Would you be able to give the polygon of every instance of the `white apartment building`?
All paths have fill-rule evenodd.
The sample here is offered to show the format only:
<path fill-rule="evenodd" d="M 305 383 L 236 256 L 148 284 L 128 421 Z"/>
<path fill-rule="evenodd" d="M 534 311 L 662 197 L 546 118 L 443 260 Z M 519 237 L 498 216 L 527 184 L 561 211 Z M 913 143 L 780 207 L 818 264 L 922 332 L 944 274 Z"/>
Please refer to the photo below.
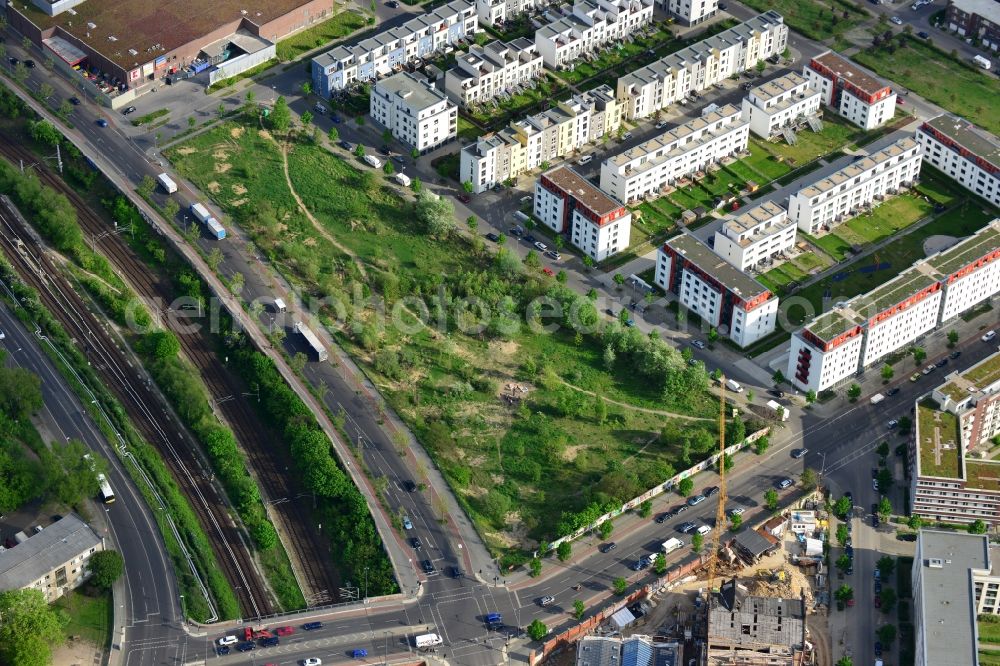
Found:
<path fill-rule="evenodd" d="M 658 250 L 654 281 L 663 289 L 677 294 L 680 305 L 699 315 L 701 319 L 741 347 L 745 347 L 774 332 L 779 302 L 777 297 L 761 284 L 726 261 L 692 235 L 685 233 L 669 240 Z"/>
<path fill-rule="evenodd" d="M 957 415 L 964 449 L 986 446 L 991 446 L 991 440 L 1000 433 L 1000 353 L 995 353 L 964 371 L 948 373 L 944 383 L 932 392 L 932 397 L 941 409 Z"/>
<path fill-rule="evenodd" d="M 650 196 L 656 196 L 667 186 L 673 185 L 678 179 L 689 176 L 726 157 L 736 155 L 747 148 L 749 137 L 749 125 L 740 119 L 740 111 L 732 105 L 726 105 L 668 131 L 644 143 L 604 160 L 601 167 L 600 184 L 602 189 L 619 199 L 628 203 Z"/>
<path fill-rule="evenodd" d="M 68 514 L 14 547 L 0 552 L 0 590 L 34 589 L 43 593 L 47 602 L 52 602 L 83 583 L 89 576 L 87 563 L 91 555 L 104 549 L 104 542 L 94 531 L 75 514 Z"/>
<path fill-rule="evenodd" d="M 445 73 L 444 89 L 449 98 L 463 108 L 487 102 L 519 85 L 530 82 L 541 75 L 543 63 L 534 44 L 526 39 L 520 38 L 507 43 L 495 41 L 482 46 L 473 43 L 468 52 L 457 57 L 456 65 Z"/>
<path fill-rule="evenodd" d="M 596 261 L 601 261 L 618 252 L 627 249 L 630 239 L 631 213 L 619 202 L 613 199 L 568 167 L 559 167 L 541 175 L 536 183 L 533 204 L 534 216 L 546 226 L 557 233 L 564 234 L 568 233 L 572 244 L 582 250 Z"/>
<path fill-rule="evenodd" d="M 823 103 L 853 123 L 867 130 L 873 129 L 892 119 L 895 113 L 896 95 L 891 88 L 852 62 L 829 50 L 813 59 L 803 68 L 803 74 L 813 88 L 821 93 Z"/>
<path fill-rule="evenodd" d="M 533 0 L 476 0 L 476 9 L 480 22 L 489 25 L 498 26 L 528 11 L 548 3 L 541 0 L 537 1 Z"/>
<path fill-rule="evenodd" d="M 659 0 L 659 3 L 665 12 L 675 17 L 686 26 L 693 26 L 716 15 L 718 8 L 718 0 Z"/>
<path fill-rule="evenodd" d="M 742 119 L 749 123 L 750 131 L 763 138 L 769 139 L 784 128 L 794 126 L 810 117 L 819 115 L 821 97 L 819 91 L 812 88 L 807 80 L 794 71 L 786 75 L 750 89 L 747 96 L 742 100 Z"/>
<path fill-rule="evenodd" d="M 370 112 L 372 119 L 388 129 L 400 141 L 423 154 L 457 137 L 457 108 L 444 94 L 408 73 L 401 73 L 381 80 L 375 86 L 370 97 Z"/>
<path fill-rule="evenodd" d="M 608 43 L 627 37 L 651 22 L 653 13 L 653 0 L 575 0 L 574 6 L 559 17 L 535 32 L 535 44 L 546 66 L 552 69 L 562 69 L 571 66 L 574 61 L 586 54 L 595 54 Z"/>
<path fill-rule="evenodd" d="M 816 318 L 792 336 L 786 377 L 801 390 L 819 392 L 847 380 L 887 355 L 906 346 L 926 333 L 939 328 L 951 318 L 1000 292 L 1000 218 L 948 249 L 920 261 L 890 281 L 867 293 L 855 297 Z"/>
<path fill-rule="evenodd" d="M 741 271 L 757 268 L 794 247 L 796 234 L 796 224 L 788 218 L 786 209 L 772 202 L 765 202 L 725 221 L 721 229 L 714 234 L 713 250 Z"/>
<path fill-rule="evenodd" d="M 682 99 L 691 91 L 702 91 L 733 75 L 753 68 L 761 61 L 784 52 L 787 45 L 788 29 L 779 13 L 772 10 L 716 35 L 710 37 L 619 78 L 617 82 L 616 93 L 626 119 L 638 119 L 648 117 Z"/>
<path fill-rule="evenodd" d="M 328 99 L 334 92 L 346 89 L 362 82 L 369 82 L 398 71 L 416 60 L 437 52 L 442 53 L 459 39 L 471 39 L 479 29 L 476 11 L 471 4 L 462 0 L 455 0 L 426 14 L 412 19 L 400 26 L 388 29 L 365 39 L 354 45 L 343 45 L 312 59 L 312 76 L 314 92 Z"/>
<path fill-rule="evenodd" d="M 514 122 L 499 132 L 482 136 L 475 142 L 464 147 L 460 154 L 460 181 L 472 183 L 474 192 L 478 193 L 548 162 L 564 157 L 617 130 L 621 122 L 618 104 L 610 87 L 603 85 L 591 91 L 577 95 L 553 108 Z"/>
<path fill-rule="evenodd" d="M 858 214 L 862 208 L 913 184 L 919 175 L 922 152 L 915 139 L 906 137 L 887 147 L 861 159 L 810 185 L 803 187 L 789 197 L 788 214 L 801 230 L 810 234 L 829 229 L 835 225 Z"/>
<path fill-rule="evenodd" d="M 923 159 L 961 184 L 967 189 L 996 206 L 1000 206 L 1000 140 L 995 136 L 961 118 L 948 114 L 943 114 L 922 124 L 916 131 L 915 138 L 923 149 Z"/>

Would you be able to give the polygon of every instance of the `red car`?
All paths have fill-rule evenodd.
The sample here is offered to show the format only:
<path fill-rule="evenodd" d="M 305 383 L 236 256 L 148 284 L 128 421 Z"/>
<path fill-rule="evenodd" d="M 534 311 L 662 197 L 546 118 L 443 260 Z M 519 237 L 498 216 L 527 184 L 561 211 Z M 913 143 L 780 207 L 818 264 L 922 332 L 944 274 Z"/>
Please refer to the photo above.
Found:
<path fill-rule="evenodd" d="M 847 600 L 847 606 L 849 607 L 853 607 L 855 604 L 855 599 L 852 598 Z"/>
<path fill-rule="evenodd" d="M 272 638 L 273 636 L 272 632 L 266 629 L 261 629 L 254 632 L 254 638 L 261 639 Z"/>
<path fill-rule="evenodd" d="M 471 201 L 471 197 L 467 194 L 460 194 L 456 196 L 458 200 L 463 203 L 468 203 Z"/>
<path fill-rule="evenodd" d="M 899 97 L 896 98 L 896 103 L 900 105 L 904 105 L 905 103 L 903 99 Z"/>
<path fill-rule="evenodd" d="M 542 269 L 543 273 L 549 276 L 554 276 L 554 271 L 550 268 L 547 267 Z"/>
<path fill-rule="evenodd" d="M 248 626 L 249 627 L 244 627 L 243 632 L 243 637 L 244 641 L 253 641 L 253 632 L 252 628 Z"/>
<path fill-rule="evenodd" d="M 280 627 L 275 630 L 275 633 L 279 636 L 285 636 L 290 635 L 294 633 L 294 628 L 290 626 L 283 626 L 285 627 Z"/>

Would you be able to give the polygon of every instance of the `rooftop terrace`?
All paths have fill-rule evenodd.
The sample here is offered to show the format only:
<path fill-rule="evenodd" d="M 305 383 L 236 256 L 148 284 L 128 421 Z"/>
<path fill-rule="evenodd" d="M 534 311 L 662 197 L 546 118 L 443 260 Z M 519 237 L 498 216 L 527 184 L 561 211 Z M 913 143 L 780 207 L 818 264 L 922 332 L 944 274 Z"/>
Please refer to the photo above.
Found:
<path fill-rule="evenodd" d="M 951 413 L 938 409 L 937 403 L 926 399 L 917 406 L 916 417 L 916 445 L 918 449 L 920 468 L 920 476 L 930 476 L 956 479 L 961 478 L 960 461 L 962 457 L 960 435 L 957 417 Z"/>

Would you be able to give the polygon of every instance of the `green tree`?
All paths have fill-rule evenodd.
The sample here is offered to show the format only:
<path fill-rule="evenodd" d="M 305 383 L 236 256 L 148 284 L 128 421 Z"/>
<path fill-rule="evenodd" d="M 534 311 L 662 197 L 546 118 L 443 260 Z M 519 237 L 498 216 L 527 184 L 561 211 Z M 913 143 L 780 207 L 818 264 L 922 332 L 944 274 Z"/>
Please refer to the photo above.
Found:
<path fill-rule="evenodd" d="M 886 497 L 882 496 L 879 501 L 877 508 L 877 512 L 881 519 L 884 521 L 888 519 L 892 512 L 892 505 L 890 500 Z"/>
<path fill-rule="evenodd" d="M 764 72 L 764 71 L 766 67 L 766 63 L 762 60 L 757 63 L 756 68 L 756 69 L 759 74 Z"/>
<path fill-rule="evenodd" d="M 918 531 L 923 525 L 923 519 L 918 515 L 911 515 L 907 521 L 907 526 L 912 530 Z"/>
<path fill-rule="evenodd" d="M 537 269 L 541 266 L 541 262 L 538 254 L 533 250 L 529 250 L 524 257 L 523 262 L 525 266 L 531 269 Z"/>
<path fill-rule="evenodd" d="M 42 592 L 34 589 L 12 590 L 0 594 L 0 615 L 3 619 L 0 629 L 0 663 L 16 666 L 46 666 L 51 662 L 52 648 L 61 645 L 64 639 L 63 628 L 63 620 L 55 609 L 47 604 Z"/>
<path fill-rule="evenodd" d="M 847 527 L 844 523 L 839 523 L 836 529 L 836 539 L 839 546 L 844 546 L 850 537 Z"/>
<path fill-rule="evenodd" d="M 313 120 L 313 115 L 310 111 L 306 110 L 300 116 L 303 126 L 307 126 L 311 124 Z"/>
<path fill-rule="evenodd" d="M 613 281 L 620 289 L 625 281 L 624 275 L 620 273 L 615 273 L 613 276 Z"/>
<path fill-rule="evenodd" d="M 841 554 L 835 562 L 835 566 L 842 572 L 847 570 L 851 566 L 852 562 L 851 558 L 845 554 Z"/>
<path fill-rule="evenodd" d="M 877 633 L 879 639 L 887 649 L 895 640 L 897 633 L 896 627 L 891 624 L 886 624 L 878 628 Z"/>
<path fill-rule="evenodd" d="M 987 531 L 987 526 L 984 521 L 978 519 L 971 523 L 967 527 L 967 531 L 971 534 L 985 534 Z"/>
<path fill-rule="evenodd" d="M 765 505 L 769 511 L 773 511 L 777 510 L 779 498 L 778 493 L 773 489 L 769 489 L 764 492 Z"/>
<path fill-rule="evenodd" d="M 689 496 L 693 489 L 694 484 L 692 478 L 685 478 L 679 481 L 678 487 L 678 491 L 681 496 L 685 497 Z"/>
<path fill-rule="evenodd" d="M 876 476 L 876 480 L 879 492 L 886 495 L 892 487 L 894 479 L 891 471 L 886 467 L 880 467 Z"/>
<path fill-rule="evenodd" d="M 310 81 L 305 81 L 301 84 L 300 88 L 303 96 L 309 96 L 312 92 L 312 86 Z"/>
<path fill-rule="evenodd" d="M 412 191 L 416 194 L 420 193 L 422 189 L 422 181 L 417 177 L 411 178 L 411 187 Z"/>
<path fill-rule="evenodd" d="M 475 233 L 478 227 L 478 220 L 476 216 L 472 215 L 467 218 L 466 221 L 469 230 Z"/>
<path fill-rule="evenodd" d="M 571 543 L 567 540 L 560 543 L 556 550 L 558 559 L 562 562 L 565 562 L 569 560 L 572 554 L 572 547 Z"/>
<path fill-rule="evenodd" d="M 90 583 L 101 589 L 110 589 L 116 580 L 120 578 L 124 572 L 124 561 L 120 553 L 114 550 L 105 550 L 92 554 L 88 562 L 87 568 L 90 574 Z"/>
<path fill-rule="evenodd" d="M 647 518 L 651 515 L 652 511 L 652 502 L 649 498 L 640 504 L 638 508 L 639 515 L 643 518 Z"/>
<path fill-rule="evenodd" d="M 876 566 L 883 580 L 886 580 L 895 571 L 896 561 L 892 556 L 883 556 L 877 561 Z"/>
<path fill-rule="evenodd" d="M 548 628 L 544 623 L 537 619 L 535 619 L 527 626 L 527 633 L 532 640 L 538 641 L 548 634 Z"/>
<path fill-rule="evenodd" d="M 843 603 L 847 602 L 854 598 L 854 591 L 849 585 L 843 584 L 835 590 L 835 599 Z"/>
<path fill-rule="evenodd" d="M 889 453 L 889 445 L 887 441 L 883 441 L 876 447 L 876 452 L 883 460 L 887 457 Z"/>
<path fill-rule="evenodd" d="M 468 194 L 472 194 L 474 191 L 474 184 L 470 181 L 463 181 L 462 184 L 463 190 Z"/>
<path fill-rule="evenodd" d="M 180 207 L 176 200 L 171 198 L 166 201 L 163 207 L 163 212 L 166 218 L 171 221 L 175 219 L 179 213 Z"/>
<path fill-rule="evenodd" d="M 699 533 L 695 533 L 692 538 L 692 548 L 696 553 L 702 551 L 704 544 L 704 539 L 703 535 Z"/>
<path fill-rule="evenodd" d="M 853 659 L 849 656 L 843 656 L 836 662 L 835 666 L 853 666 Z"/>
<path fill-rule="evenodd" d="M 947 344 L 948 348 L 953 348 L 956 346 L 959 339 L 959 333 L 953 329 L 948 331 L 947 336 Z"/>
<path fill-rule="evenodd" d="M 209 254 L 206 259 L 206 263 L 213 272 L 217 271 L 223 257 L 222 251 L 216 246 Z"/>
<path fill-rule="evenodd" d="M 713 344 L 718 341 L 719 337 L 719 333 L 715 327 L 711 327 L 707 335 L 707 339 L 710 344 Z"/>
<path fill-rule="evenodd" d="M 732 454 L 726 454 L 716 462 L 717 469 L 720 465 L 720 463 L 724 466 L 724 470 L 728 472 L 732 469 L 735 463 L 734 458 Z"/>
<path fill-rule="evenodd" d="M 587 270 L 592 269 L 595 264 L 594 260 L 590 255 L 585 255 L 582 260 L 584 265 Z"/>
<path fill-rule="evenodd" d="M 741 529 L 743 522 L 742 515 L 737 515 L 735 514 L 730 516 L 730 528 L 733 532 L 737 532 Z"/>
<path fill-rule="evenodd" d="M 754 443 L 754 450 L 757 455 L 761 455 L 765 454 L 769 447 L 769 439 L 766 435 L 758 438 Z"/>
<path fill-rule="evenodd" d="M 781 370 L 776 370 L 772 376 L 772 380 L 775 385 L 778 386 L 785 383 L 786 379 Z"/>
<path fill-rule="evenodd" d="M 411 151 L 410 155 L 412 159 L 417 160 L 420 156 L 420 152 L 417 148 L 413 148 Z"/>
<path fill-rule="evenodd" d="M 894 376 L 894 371 L 891 365 L 886 364 L 882 367 L 881 372 L 881 376 L 884 384 L 889 382 Z"/>
<path fill-rule="evenodd" d="M 608 539 L 614 530 L 614 526 L 613 522 L 609 520 L 604 520 L 598 527 L 598 531 L 600 536 L 602 540 Z"/>
<path fill-rule="evenodd" d="M 900 416 L 899 421 L 898 427 L 901 435 L 905 435 L 909 433 L 912 427 L 912 419 L 907 416 Z"/>
<path fill-rule="evenodd" d="M 187 120 L 187 122 L 189 129 L 193 129 L 196 125 L 197 123 L 197 119 L 193 116 L 189 116 Z"/>
<path fill-rule="evenodd" d="M 415 207 L 416 217 L 424 226 L 429 235 L 436 238 L 443 239 L 450 235 L 457 227 L 455 220 L 454 207 L 450 200 L 431 193 L 420 192 L 417 196 Z"/>
<path fill-rule="evenodd" d="M 560 269 L 556 275 L 556 280 L 561 284 L 565 285 L 568 281 L 568 274 L 564 269 Z"/>
<path fill-rule="evenodd" d="M 10 368 L 0 365 L 0 411 L 15 422 L 26 418 L 40 409 L 43 403 L 39 377 L 27 369 L 21 368 Z"/>
<path fill-rule="evenodd" d="M 331 127 L 328 133 L 328 137 L 331 142 L 335 142 L 339 141 L 339 130 L 335 127 Z"/>
<path fill-rule="evenodd" d="M 804 490 L 811 491 L 816 488 L 818 481 L 817 473 L 812 468 L 805 468 L 800 476 L 800 481 Z"/>
<path fill-rule="evenodd" d="M 805 397 L 807 404 L 812 404 L 816 401 L 817 397 L 815 390 L 808 390 Z"/>
<path fill-rule="evenodd" d="M 593 410 L 595 419 L 599 425 L 603 425 L 606 422 L 608 414 L 608 409 L 602 395 L 598 394 L 594 396 L 594 406 Z"/>
<path fill-rule="evenodd" d="M 879 595 L 881 600 L 881 611 L 887 614 L 892 612 L 895 607 L 897 600 L 897 595 L 894 589 L 889 587 L 884 587 Z"/>
<path fill-rule="evenodd" d="M 579 621 L 584 616 L 585 610 L 585 606 L 583 602 L 578 599 L 573 602 L 574 612 L 574 618 Z"/>
<path fill-rule="evenodd" d="M 226 110 L 225 107 L 224 103 L 220 103 L 217 108 L 217 114 L 220 118 L 224 115 Z"/>
<path fill-rule="evenodd" d="M 542 568 L 542 561 L 538 558 L 532 558 L 529 563 L 530 575 L 532 577 L 536 577 L 540 576 Z"/>
<path fill-rule="evenodd" d="M 916 366 L 920 366 L 925 359 L 927 354 L 924 348 L 915 346 L 910 350 L 914 360 Z"/>
<path fill-rule="evenodd" d="M 285 96 L 278 96 L 268 117 L 268 122 L 271 128 L 279 132 L 283 132 L 287 131 L 291 124 L 291 112 L 288 106 Z"/>
<path fill-rule="evenodd" d="M 395 169 L 391 160 L 387 160 L 383 166 L 383 171 L 386 176 L 390 176 L 394 174 Z"/>
<path fill-rule="evenodd" d="M 386 129 L 381 133 L 381 137 L 384 144 L 388 144 L 392 142 L 393 137 L 392 133 L 387 129 Z"/>
<path fill-rule="evenodd" d="M 667 570 L 665 554 L 661 552 L 655 556 L 654 561 L 654 570 L 656 574 L 662 576 Z"/>
<path fill-rule="evenodd" d="M 149 174 L 145 174 L 137 187 L 137 190 L 142 197 L 148 198 L 152 193 L 156 186 L 155 180 Z"/>
<path fill-rule="evenodd" d="M 23 84 L 26 79 L 27 79 L 28 73 L 27 67 L 25 66 L 23 62 L 19 62 L 14 66 L 13 76 L 15 80 L 19 83 Z"/>
<path fill-rule="evenodd" d="M 245 95 L 245 102 L 249 104 L 254 104 L 256 99 L 256 94 L 252 89 L 248 89 Z"/>
<path fill-rule="evenodd" d="M 354 148 L 354 155 L 359 158 L 363 158 L 365 155 L 365 149 L 363 145 L 359 144 Z"/>
<path fill-rule="evenodd" d="M 848 389 L 847 394 L 848 397 L 851 402 L 855 402 L 860 397 L 862 390 L 860 386 L 856 383 L 852 383 Z"/>
<path fill-rule="evenodd" d="M 628 587 L 628 583 L 626 579 L 622 577 L 618 577 L 613 581 L 613 585 L 615 593 L 619 595 L 624 595 L 626 592 Z"/>
<path fill-rule="evenodd" d="M 78 506 L 87 498 L 95 496 L 99 489 L 97 474 L 107 472 L 107 464 L 103 458 L 94 458 L 84 444 L 77 440 L 72 439 L 64 443 L 52 442 L 52 463 L 45 461 L 45 466 L 49 472 L 47 482 L 49 494 L 63 504 L 70 506 Z M 5 479 L 9 484 L 11 479 Z"/>
<path fill-rule="evenodd" d="M 157 329 L 145 335 L 141 343 L 140 349 L 155 361 L 160 362 L 176 357 L 180 350 L 180 345 L 175 335 L 170 331 L 163 329 Z"/>
<path fill-rule="evenodd" d="M 69 117 L 73 110 L 73 105 L 67 100 L 63 100 L 60 104 L 57 112 L 59 116 L 65 120 Z"/>
<path fill-rule="evenodd" d="M 851 499 L 846 496 L 841 496 L 835 503 L 833 507 L 833 513 L 838 517 L 843 519 L 847 517 L 853 509 L 853 504 Z"/>
<path fill-rule="evenodd" d="M 748 402 L 753 402 L 755 395 L 753 390 L 749 388 L 746 392 L 746 398 Z"/>

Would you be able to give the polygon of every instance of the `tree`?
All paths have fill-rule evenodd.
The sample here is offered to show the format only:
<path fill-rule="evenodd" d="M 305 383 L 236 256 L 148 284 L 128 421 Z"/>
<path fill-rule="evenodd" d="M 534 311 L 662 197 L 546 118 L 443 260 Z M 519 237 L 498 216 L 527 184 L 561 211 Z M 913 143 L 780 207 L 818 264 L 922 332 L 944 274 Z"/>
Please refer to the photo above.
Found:
<path fill-rule="evenodd" d="M 883 613 L 891 613 L 895 606 L 897 601 L 897 596 L 893 588 L 884 587 L 879 595 L 881 600 L 881 609 Z"/>
<path fill-rule="evenodd" d="M 527 626 L 527 632 L 530 638 L 537 641 L 541 639 L 548 634 L 548 629 L 546 625 L 536 618 Z"/>
<path fill-rule="evenodd" d="M 383 171 L 385 175 L 390 176 L 394 173 L 395 169 L 391 160 L 387 160 L 383 166 Z"/>
<path fill-rule="evenodd" d="M 911 515 L 907 521 L 907 526 L 912 530 L 918 531 L 923 525 L 923 519 L 918 515 Z"/>
<path fill-rule="evenodd" d="M 787 381 L 781 370 L 776 370 L 772 376 L 772 380 L 776 387 Z"/>
<path fill-rule="evenodd" d="M 313 115 L 310 111 L 306 110 L 300 116 L 302 124 L 305 126 L 307 126 L 311 124 L 313 120 Z"/>
<path fill-rule="evenodd" d="M 876 447 L 876 453 L 884 460 L 888 456 L 889 452 L 889 445 L 887 441 L 883 441 Z"/>
<path fill-rule="evenodd" d="M 877 508 L 877 512 L 880 518 L 884 521 L 888 519 L 892 512 L 892 505 L 890 500 L 886 497 L 882 496 L 879 501 Z"/>
<path fill-rule="evenodd" d="M 852 559 L 846 554 L 841 554 L 838 558 L 835 563 L 835 565 L 840 571 L 844 572 L 850 567 L 852 563 Z"/>
<path fill-rule="evenodd" d="M 255 104 L 256 94 L 252 89 L 248 89 L 245 95 L 245 102 L 248 104 Z"/>
<path fill-rule="evenodd" d="M 597 394 L 594 399 L 594 406 L 593 410 L 595 419 L 599 425 L 603 425 L 607 421 L 608 411 L 603 395 Z"/>
<path fill-rule="evenodd" d="M 893 476 L 891 471 L 886 467 L 881 467 L 877 473 L 876 480 L 879 492 L 883 494 L 887 494 L 893 485 Z"/>
<path fill-rule="evenodd" d="M 63 100 L 60 105 L 57 112 L 59 116 L 65 120 L 71 114 L 73 109 L 73 105 L 67 100 Z"/>
<path fill-rule="evenodd" d="M 463 190 L 468 194 L 472 194 L 474 191 L 474 184 L 470 181 L 463 181 L 462 184 Z"/>
<path fill-rule="evenodd" d="M 925 350 L 921 347 L 916 347 L 916 346 L 911 349 L 911 353 L 913 357 L 916 366 L 920 366 L 925 359 L 927 354 Z"/>
<path fill-rule="evenodd" d="M 541 263 L 540 259 L 537 253 L 533 250 L 529 250 L 524 257 L 523 262 L 525 266 L 531 269 L 537 269 L 540 267 Z"/>
<path fill-rule="evenodd" d="M 756 68 L 757 72 L 759 73 L 763 73 L 766 68 L 766 63 L 762 60 L 757 63 Z"/>
<path fill-rule="evenodd" d="M 478 221 L 477 217 L 473 215 L 467 218 L 466 223 L 470 231 L 474 233 L 476 232 L 478 225 Z"/>
<path fill-rule="evenodd" d="M 531 577 L 538 577 L 541 573 L 542 567 L 542 563 L 540 559 L 536 557 L 537 558 L 532 558 L 529 564 L 530 574 Z"/>
<path fill-rule="evenodd" d="M 895 570 L 896 562 L 894 558 L 890 556 L 883 556 L 877 561 L 876 566 L 883 580 L 887 579 L 893 572 Z"/>
<path fill-rule="evenodd" d="M 778 506 L 779 497 L 777 492 L 773 489 L 768 489 L 764 494 L 765 504 L 768 510 L 773 512 L 773 511 L 777 510 Z"/>
<path fill-rule="evenodd" d="M 640 503 L 638 511 L 639 515 L 643 518 L 647 518 L 651 515 L 652 511 L 652 501 L 648 499 Z"/>
<path fill-rule="evenodd" d="M 411 151 L 410 155 L 412 159 L 417 160 L 420 156 L 420 152 L 417 148 L 413 148 Z"/>
<path fill-rule="evenodd" d="M 895 626 L 891 624 L 887 624 L 880 627 L 877 631 L 878 638 L 886 648 L 895 641 L 897 631 Z"/>
<path fill-rule="evenodd" d="M 718 341 L 719 337 L 718 331 L 715 327 L 711 327 L 707 335 L 707 339 L 709 344 L 713 344 Z"/>
<path fill-rule="evenodd" d="M 580 620 L 583 616 L 585 612 L 585 606 L 583 602 L 578 599 L 573 602 L 573 606 L 574 610 L 573 612 L 575 619 Z"/>
<path fill-rule="evenodd" d="M 359 158 L 363 158 L 365 155 L 365 150 L 363 145 L 359 144 L 354 148 L 354 155 Z"/>
<path fill-rule="evenodd" d="M 167 219 L 171 221 L 175 219 L 179 213 L 180 207 L 179 203 L 173 198 L 167 200 L 163 207 L 163 212 Z"/>
<path fill-rule="evenodd" d="M 854 598 L 854 591 L 849 585 L 843 584 L 835 592 L 835 598 L 844 604 Z"/>
<path fill-rule="evenodd" d="M 455 230 L 456 226 L 453 204 L 449 200 L 427 192 L 418 193 L 415 209 L 416 216 L 431 236 L 438 238 L 445 238 Z"/>
<path fill-rule="evenodd" d="M 894 375 L 894 371 L 891 365 L 886 364 L 882 367 L 881 372 L 881 376 L 884 384 L 886 384 L 892 379 Z"/>
<path fill-rule="evenodd" d="M 220 118 L 224 115 L 226 110 L 225 107 L 224 103 L 220 103 L 217 108 L 217 114 Z"/>
<path fill-rule="evenodd" d="M 695 552 L 699 552 L 702 550 L 704 543 L 704 539 L 703 535 L 699 533 L 695 533 L 692 538 L 692 548 Z"/>
<path fill-rule="evenodd" d="M 624 285 L 625 279 L 624 275 L 620 273 L 615 273 L 613 276 L 613 280 L 619 289 Z"/>
<path fill-rule="evenodd" d="M 757 455 L 763 455 L 768 450 L 769 446 L 769 438 L 766 436 L 762 436 L 757 439 L 754 444 L 754 450 Z"/>
<path fill-rule="evenodd" d="M 337 142 L 339 139 L 339 130 L 335 127 L 331 127 L 328 133 L 328 137 L 331 142 Z"/>
<path fill-rule="evenodd" d="M 268 122 L 271 128 L 277 131 L 282 132 L 287 131 L 291 124 L 291 112 L 288 106 L 285 96 L 278 96 L 268 117 Z"/>
<path fill-rule="evenodd" d="M 617 577 L 613 582 L 614 590 L 616 594 L 620 595 L 624 595 L 628 588 L 628 584 L 626 579 L 622 577 Z"/>
<path fill-rule="evenodd" d="M 0 663 L 9 664 L 13 666 L 47 666 L 51 661 L 52 648 L 61 644 L 64 640 L 62 619 L 56 610 L 48 605 L 41 591 L 33 589 L 11 590 L 0 594 L 0 615 L 3 619 L 0 629 Z"/>
<path fill-rule="evenodd" d="M 411 178 L 411 187 L 412 191 L 416 194 L 420 194 L 422 187 L 422 181 L 417 177 Z"/>
<path fill-rule="evenodd" d="M 843 656 L 836 662 L 835 666 L 853 666 L 853 659 L 849 656 Z"/>
<path fill-rule="evenodd" d="M 223 257 L 222 251 L 216 246 L 209 254 L 206 259 L 206 263 L 213 272 L 217 271 Z"/>
<path fill-rule="evenodd" d="M 846 545 L 847 541 L 850 537 L 846 524 L 840 522 L 836 529 L 836 538 L 838 545 L 842 546 Z"/>
<path fill-rule="evenodd" d="M 309 96 L 312 92 L 312 86 L 310 81 L 304 81 L 301 85 L 301 91 L 304 96 Z"/>
<path fill-rule="evenodd" d="M 851 499 L 846 496 L 841 496 L 835 503 L 833 507 L 833 513 L 838 517 L 843 519 L 847 517 L 853 509 L 853 504 Z"/>
<path fill-rule="evenodd" d="M 746 398 L 748 402 L 753 402 L 755 393 L 753 391 L 748 389 L 746 392 Z"/>
<path fill-rule="evenodd" d="M 28 75 L 28 71 L 26 67 L 23 62 L 19 62 L 14 66 L 13 76 L 17 82 L 23 84 L 26 79 Z"/>
<path fill-rule="evenodd" d="M 14 421 L 19 421 L 26 418 L 41 408 L 43 404 L 40 378 L 25 368 L 8 368 L 0 365 L 0 411 Z"/>
<path fill-rule="evenodd" d="M 109 550 L 95 552 L 89 559 L 87 567 L 90 574 L 90 582 L 95 586 L 101 589 L 110 589 L 116 580 L 120 578 L 124 571 L 124 561 L 119 551 Z"/>
<path fill-rule="evenodd" d="M 817 473 L 812 468 L 805 468 L 800 476 L 800 481 L 804 490 L 811 491 L 816 488 L 818 481 Z"/>
<path fill-rule="evenodd" d="M 589 270 L 591 268 L 595 265 L 594 259 L 590 255 L 585 255 L 582 260 L 585 268 Z"/>
<path fill-rule="evenodd" d="M 743 522 L 742 515 L 730 515 L 730 527 L 733 532 L 737 532 L 741 529 Z"/>
<path fill-rule="evenodd" d="M 39 88 L 39 94 L 43 100 L 48 100 L 54 93 L 54 89 L 52 85 L 48 83 L 42 83 Z"/>
<path fill-rule="evenodd" d="M 905 435 L 909 433 L 912 428 L 912 419 L 907 416 L 901 416 L 899 419 L 898 428 L 901 435 Z"/>
<path fill-rule="evenodd" d="M 967 527 L 967 531 L 971 534 L 985 534 L 987 531 L 987 526 L 982 520 L 978 519 L 971 523 Z"/>
<path fill-rule="evenodd" d="M 720 462 L 724 466 L 724 470 L 728 472 L 732 469 L 735 463 L 733 455 L 729 454 L 725 454 L 720 460 L 716 462 L 717 468 L 720 466 Z"/>
<path fill-rule="evenodd" d="M 605 521 L 599 524 L 598 529 L 601 539 L 605 540 L 609 538 L 613 531 L 614 530 L 614 526 L 613 522 L 609 520 L 605 520 Z"/>
<path fill-rule="evenodd" d="M 848 389 L 847 394 L 848 397 L 851 402 L 855 402 L 860 397 L 862 389 L 857 383 L 852 383 Z"/>
<path fill-rule="evenodd" d="M 678 487 L 678 491 L 681 496 L 685 497 L 689 496 L 693 489 L 693 483 L 692 479 L 688 478 L 684 478 L 679 482 Z"/>
<path fill-rule="evenodd" d="M 813 404 L 816 400 L 817 396 L 815 390 L 808 390 L 805 397 L 807 404 Z"/>
<path fill-rule="evenodd" d="M 570 559 L 572 552 L 572 547 L 570 542 L 567 540 L 560 543 L 556 550 L 558 559 L 562 562 L 566 562 Z"/>
<path fill-rule="evenodd" d="M 953 329 L 948 331 L 947 335 L 948 345 L 947 343 L 948 348 L 953 348 L 956 346 L 959 339 L 959 333 Z"/>
<path fill-rule="evenodd" d="M 666 563 L 665 554 L 661 552 L 655 556 L 654 561 L 654 570 L 656 574 L 661 576 L 665 573 L 667 568 Z"/>

